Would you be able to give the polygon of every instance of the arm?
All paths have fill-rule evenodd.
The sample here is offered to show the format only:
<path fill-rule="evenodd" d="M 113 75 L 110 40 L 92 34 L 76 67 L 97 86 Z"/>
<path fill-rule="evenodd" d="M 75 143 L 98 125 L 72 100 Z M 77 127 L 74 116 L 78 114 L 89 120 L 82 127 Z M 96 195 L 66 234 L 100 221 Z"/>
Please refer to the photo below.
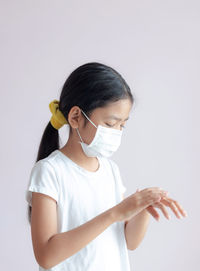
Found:
<path fill-rule="evenodd" d="M 94 239 L 113 223 L 117 221 L 114 214 L 114 207 L 111 208 L 102 213 L 85 223 L 73 229 L 66 232 L 57 233 L 57 224 L 56 201 L 52 198 L 40 193 L 33 193 L 32 204 L 31 225 L 32 237 L 34 252 L 37 261 L 39 265 L 43 267 L 44 269 L 48 269 L 58 264 L 62 261 L 66 259 L 76 253 L 84 247 L 90 242 Z"/>
<path fill-rule="evenodd" d="M 149 212 L 145 209 L 144 210 L 140 212 L 140 213 L 133 217 L 129 220 L 125 221 L 124 225 L 125 237 L 127 245 L 127 247 L 129 250 L 133 250 L 137 248 L 143 239 L 148 227 L 149 223 L 150 216 Z"/>

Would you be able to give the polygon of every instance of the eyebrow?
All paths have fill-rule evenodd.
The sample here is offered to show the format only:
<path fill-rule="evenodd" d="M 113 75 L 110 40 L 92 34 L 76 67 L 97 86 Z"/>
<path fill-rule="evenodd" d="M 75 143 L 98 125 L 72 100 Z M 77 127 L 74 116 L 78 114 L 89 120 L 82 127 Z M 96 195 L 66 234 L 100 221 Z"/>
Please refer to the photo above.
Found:
<path fill-rule="evenodd" d="M 113 115 L 111 115 L 107 118 L 118 120 L 122 120 L 122 119 L 117 117 Z M 128 116 L 124 121 L 128 120 L 129 118 Z"/>

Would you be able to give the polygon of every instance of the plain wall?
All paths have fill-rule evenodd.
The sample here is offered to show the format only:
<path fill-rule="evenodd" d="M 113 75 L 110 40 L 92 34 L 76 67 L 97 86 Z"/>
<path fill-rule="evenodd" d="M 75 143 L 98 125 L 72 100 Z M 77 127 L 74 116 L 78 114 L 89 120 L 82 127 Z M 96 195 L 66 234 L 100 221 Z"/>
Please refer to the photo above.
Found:
<path fill-rule="evenodd" d="M 42 134 L 51 116 L 48 104 L 54 99 L 58 99 L 63 83 L 73 70 L 86 62 L 97 61 L 111 66 L 121 73 L 129 85 L 135 98 L 135 105 L 126 126 L 120 148 L 112 157 L 119 165 L 124 184 L 127 188 L 125 196 L 135 193 L 137 188 L 143 189 L 149 187 L 158 186 L 169 191 L 169 195 L 180 203 L 188 213 L 188 217 L 179 220 L 171 210 L 166 207 L 172 218 L 169 222 L 158 208 L 160 223 L 151 216 L 149 227 L 143 240 L 137 249 L 129 252 L 131 270 L 143 271 L 150 270 L 158 271 L 179 270 L 183 271 L 200 270 L 199 255 L 200 233 L 199 195 L 200 165 L 200 124 L 200 83 L 199 79 L 200 63 L 200 6 L 199 1 L 180 1 L 176 0 L 162 1 L 137 0 L 133 1 L 120 0 L 82 1 L 27 1 L 23 0 L 15 1 L 0 1 L 1 45 L 0 55 L 1 75 L 1 194 L 0 253 L 1 257 L 0 270 L 39 270 L 33 252 L 30 229 L 27 217 L 27 204 L 25 200 L 25 191 L 31 169 L 35 161 Z M 63 126 L 60 132 L 66 141 L 66 131 Z"/>

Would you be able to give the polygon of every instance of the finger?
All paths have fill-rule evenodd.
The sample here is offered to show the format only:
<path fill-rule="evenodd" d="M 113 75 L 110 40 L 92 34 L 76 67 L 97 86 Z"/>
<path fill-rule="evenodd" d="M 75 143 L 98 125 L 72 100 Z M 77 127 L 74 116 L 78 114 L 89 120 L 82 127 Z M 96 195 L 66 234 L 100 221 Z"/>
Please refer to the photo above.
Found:
<path fill-rule="evenodd" d="M 159 214 L 156 210 L 151 204 L 150 206 L 149 206 L 146 208 L 149 213 L 150 213 L 158 222 L 160 217 Z"/>
<path fill-rule="evenodd" d="M 180 216 L 178 208 L 176 206 L 176 204 L 175 204 L 173 199 L 169 198 L 165 197 L 167 198 L 162 198 L 161 201 L 162 203 L 171 208 L 172 212 L 173 211 L 177 218 L 181 218 L 181 216 Z"/>
<path fill-rule="evenodd" d="M 151 188 L 146 188 L 140 191 L 148 191 L 156 193 L 164 191 L 167 192 L 169 192 L 163 189 L 164 188 L 156 187 L 149 187 Z"/>
<path fill-rule="evenodd" d="M 167 211 L 167 209 L 165 207 L 161 202 L 162 201 L 155 203 L 153 206 L 160 208 L 166 218 L 169 219 L 171 218 Z"/>
<path fill-rule="evenodd" d="M 185 216 L 186 218 L 187 214 L 187 213 L 180 204 L 181 203 L 179 203 L 175 200 L 173 200 L 174 203 L 179 211 L 182 215 L 183 216 Z"/>

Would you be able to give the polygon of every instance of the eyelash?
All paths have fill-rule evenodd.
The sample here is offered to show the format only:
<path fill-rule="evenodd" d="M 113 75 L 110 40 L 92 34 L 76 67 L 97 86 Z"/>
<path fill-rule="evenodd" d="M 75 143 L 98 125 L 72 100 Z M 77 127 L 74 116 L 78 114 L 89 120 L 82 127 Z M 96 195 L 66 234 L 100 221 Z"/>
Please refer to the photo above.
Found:
<path fill-rule="evenodd" d="M 113 126 L 106 123 L 106 126 L 107 124 L 110 128 L 111 127 Z M 121 127 L 126 128 L 125 126 L 121 125 Z"/>

